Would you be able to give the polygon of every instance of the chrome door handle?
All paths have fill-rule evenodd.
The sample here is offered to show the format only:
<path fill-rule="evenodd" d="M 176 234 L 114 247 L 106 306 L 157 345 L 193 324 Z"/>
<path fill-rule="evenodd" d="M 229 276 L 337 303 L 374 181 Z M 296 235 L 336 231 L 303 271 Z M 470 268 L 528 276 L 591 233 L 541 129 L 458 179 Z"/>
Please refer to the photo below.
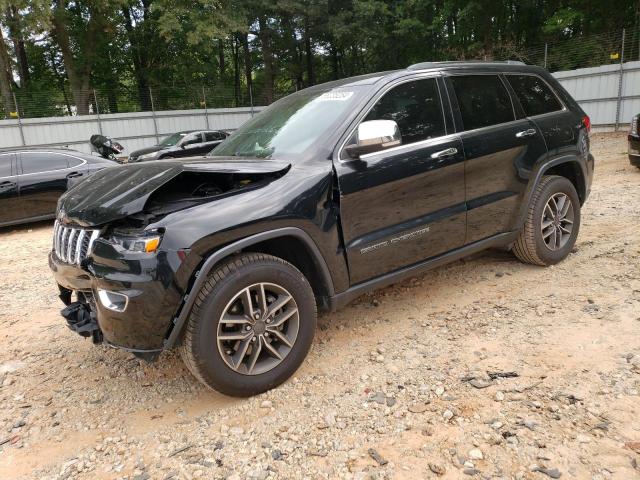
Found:
<path fill-rule="evenodd" d="M 516 137 L 519 138 L 523 138 L 535 136 L 537 133 L 536 129 L 532 129 L 534 128 L 526 130 L 516 133 Z"/>
<path fill-rule="evenodd" d="M 458 153 L 458 149 L 453 147 L 441 151 L 435 152 L 431 154 L 431 159 L 439 159 L 445 157 L 454 155 Z"/>

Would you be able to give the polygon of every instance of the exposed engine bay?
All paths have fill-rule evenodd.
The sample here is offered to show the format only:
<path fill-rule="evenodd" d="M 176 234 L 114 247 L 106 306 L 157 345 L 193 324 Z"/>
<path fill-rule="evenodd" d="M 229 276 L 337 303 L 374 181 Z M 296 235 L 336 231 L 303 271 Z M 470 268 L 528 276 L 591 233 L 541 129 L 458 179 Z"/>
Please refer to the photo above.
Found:
<path fill-rule="evenodd" d="M 184 171 L 160 187 L 149 196 L 142 212 L 131 215 L 127 220 L 141 223 L 141 226 L 171 213 L 215 200 L 230 195 L 250 189 L 260 188 L 275 179 L 279 178 L 287 172 L 285 171 L 256 173 L 189 171 Z"/>

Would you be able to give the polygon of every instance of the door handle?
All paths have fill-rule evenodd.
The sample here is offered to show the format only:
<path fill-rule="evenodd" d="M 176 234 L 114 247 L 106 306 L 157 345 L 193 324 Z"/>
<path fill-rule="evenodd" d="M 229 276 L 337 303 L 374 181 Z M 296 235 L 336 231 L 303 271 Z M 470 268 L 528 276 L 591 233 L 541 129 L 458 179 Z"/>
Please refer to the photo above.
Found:
<path fill-rule="evenodd" d="M 431 159 L 439 159 L 457 154 L 458 153 L 458 149 L 453 147 L 441 151 L 435 152 L 431 154 Z"/>
<path fill-rule="evenodd" d="M 72 172 L 65 177 L 69 179 L 71 178 L 75 178 L 83 176 L 83 173 L 79 172 Z"/>
<path fill-rule="evenodd" d="M 0 190 L 8 190 L 17 186 L 17 184 L 13 182 L 5 181 L 4 182 L 0 182 Z"/>
<path fill-rule="evenodd" d="M 531 137 L 535 136 L 537 133 L 536 129 L 531 128 L 523 131 L 518 132 L 515 136 L 518 138 L 522 138 Z"/>

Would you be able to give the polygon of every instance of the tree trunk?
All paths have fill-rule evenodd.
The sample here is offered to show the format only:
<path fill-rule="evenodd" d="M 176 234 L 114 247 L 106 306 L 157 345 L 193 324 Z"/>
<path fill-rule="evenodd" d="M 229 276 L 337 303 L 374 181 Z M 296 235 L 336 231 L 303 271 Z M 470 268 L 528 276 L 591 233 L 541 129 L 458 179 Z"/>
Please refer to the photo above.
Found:
<path fill-rule="evenodd" d="M 12 5 L 13 6 L 8 7 L 6 15 L 8 20 L 9 33 L 13 43 L 18 65 L 18 70 L 20 78 L 20 87 L 25 89 L 30 81 L 30 75 L 28 65 L 28 61 L 25 48 L 24 37 L 20 23 L 20 15 L 16 7 Z"/>
<path fill-rule="evenodd" d="M 218 44 L 219 68 L 219 72 L 221 82 L 224 79 L 225 67 L 224 41 L 222 40 L 218 40 Z"/>
<path fill-rule="evenodd" d="M 90 76 L 92 55 L 88 55 L 82 68 L 78 68 L 73 53 L 66 23 L 65 2 L 57 3 L 52 19 L 53 29 L 53 34 L 61 51 L 64 65 L 74 102 L 76 106 L 76 111 L 77 115 L 88 115 L 90 108 Z M 95 25 L 88 24 L 87 28 L 86 45 L 92 45 Z M 92 18 L 89 22 L 96 22 Z M 91 51 L 90 46 L 87 51 Z"/>
<path fill-rule="evenodd" d="M 7 52 L 5 41 L 3 36 L 2 29 L 0 29 L 0 100 L 2 103 L 2 108 L 8 118 L 15 108 L 11 87 L 11 73 L 9 59 Z"/>
<path fill-rule="evenodd" d="M 130 11 L 128 7 L 122 7 L 122 13 L 125 19 L 125 27 L 131 47 L 131 54 L 133 63 L 139 102 L 141 111 L 150 111 L 152 108 L 149 93 L 149 84 L 147 75 L 148 57 L 144 43 L 140 38 L 140 29 L 146 28 L 147 17 L 150 1 L 144 2 L 143 19 L 142 23 L 134 27 Z"/>
<path fill-rule="evenodd" d="M 245 78 L 247 89 L 247 94 L 248 98 L 251 98 L 253 85 L 252 84 L 252 63 L 248 39 L 248 33 L 244 33 L 242 36 L 243 52 L 244 60 Z"/>
<path fill-rule="evenodd" d="M 274 82 L 273 59 L 271 40 L 270 29 L 267 23 L 267 18 L 263 16 L 259 18 L 259 25 L 260 29 L 259 36 L 262 48 L 262 52 L 264 67 L 264 76 L 265 80 L 264 91 L 264 100 L 267 105 L 272 104 L 274 97 Z"/>
<path fill-rule="evenodd" d="M 338 80 L 339 78 L 339 70 L 338 51 L 336 47 L 332 45 L 330 48 L 331 67 L 332 71 L 332 80 Z"/>
<path fill-rule="evenodd" d="M 238 38 L 235 35 L 231 40 L 232 50 L 233 54 L 234 76 L 234 89 L 235 105 L 236 107 L 240 106 L 240 79 L 241 75 L 240 72 L 239 51 L 240 47 Z"/>
<path fill-rule="evenodd" d="M 305 16 L 304 24 L 305 30 L 305 40 L 304 38 L 305 46 L 306 59 L 307 75 L 307 82 L 310 87 L 316 83 L 314 68 L 313 52 L 310 34 L 309 20 L 308 16 Z"/>

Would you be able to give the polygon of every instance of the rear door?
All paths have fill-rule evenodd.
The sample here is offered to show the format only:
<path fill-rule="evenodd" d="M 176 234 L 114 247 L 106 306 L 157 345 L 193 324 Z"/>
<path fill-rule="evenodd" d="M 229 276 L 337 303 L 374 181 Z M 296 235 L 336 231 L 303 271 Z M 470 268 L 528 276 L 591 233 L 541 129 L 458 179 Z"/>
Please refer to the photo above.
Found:
<path fill-rule="evenodd" d="M 435 76 L 403 79 L 379 93 L 363 113 L 359 122 L 384 119 L 397 121 L 402 137 L 402 145 L 374 153 L 363 155 L 358 159 L 350 159 L 343 153 L 335 164 L 339 182 L 342 228 L 347 251 L 351 283 L 355 284 L 422 261 L 463 245 L 465 233 L 464 155 L 460 138 L 451 132 L 444 112 L 440 81 Z"/>
<path fill-rule="evenodd" d="M 22 216 L 19 200 L 18 185 L 16 170 L 15 154 L 11 153 L 0 153 L 0 225 L 7 224 L 20 220 Z"/>
<path fill-rule="evenodd" d="M 78 175 L 78 165 L 74 168 L 69 168 L 69 156 L 55 152 L 20 152 L 19 159 L 18 181 L 20 196 L 20 200 L 24 213 L 24 218 L 34 218 L 54 215 L 58 198 L 66 191 L 68 180 Z"/>
<path fill-rule="evenodd" d="M 529 166 L 546 156 L 547 152 L 543 137 L 535 123 L 528 119 L 515 107 L 510 92 L 502 76 L 496 73 L 486 74 L 451 74 L 447 78 L 451 100 L 462 140 L 466 158 L 465 167 L 467 215 L 467 230 L 465 243 L 470 244 L 498 234 L 511 231 L 514 227 L 528 180 Z"/>
<path fill-rule="evenodd" d="M 582 154 L 578 140 L 579 134 L 582 129 L 582 116 L 567 109 L 547 82 L 537 75 L 520 73 L 504 75 L 519 101 L 526 116 L 538 126 L 542 133 L 551 157 L 569 153 L 580 156 Z"/>

